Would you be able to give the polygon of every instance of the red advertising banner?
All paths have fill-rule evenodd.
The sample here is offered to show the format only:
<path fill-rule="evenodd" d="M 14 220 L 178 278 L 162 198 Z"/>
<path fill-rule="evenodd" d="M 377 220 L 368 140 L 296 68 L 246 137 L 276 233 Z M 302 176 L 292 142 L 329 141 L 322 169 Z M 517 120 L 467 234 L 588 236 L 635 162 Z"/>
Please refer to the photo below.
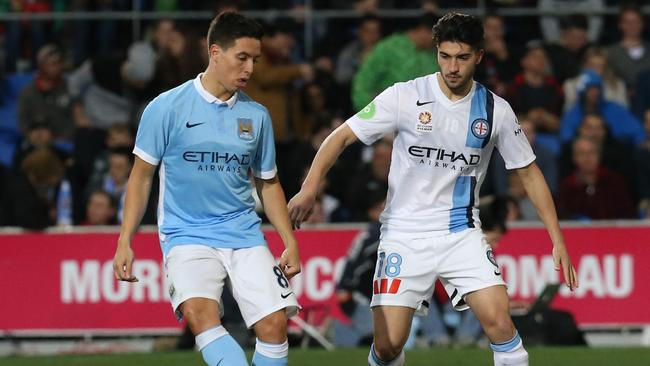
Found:
<path fill-rule="evenodd" d="M 72 233 L 68 234 L 32 234 L 0 235 L 0 276 L 4 281 L 0 306 L 0 331 L 34 333 L 61 330 L 153 332 L 180 328 L 173 315 L 168 298 L 157 235 L 153 233 L 138 233 L 134 242 L 136 257 L 134 271 L 140 282 L 133 284 L 114 281 L 112 263 L 117 233 Z M 649 324 L 650 284 L 643 264 L 650 262 L 650 227 L 585 227 L 564 229 L 564 233 L 575 265 L 579 271 L 580 288 L 572 293 L 564 288 L 552 306 L 571 311 L 581 326 L 602 325 Z M 305 310 L 304 314 L 326 314 L 341 317 L 335 298 L 336 280 L 343 268 L 345 256 L 350 245 L 363 227 L 335 227 L 331 229 L 304 230 L 296 233 L 301 249 L 302 273 L 292 280 L 292 286 Z M 544 229 L 518 228 L 510 231 L 495 250 L 498 262 L 509 286 L 509 294 L 515 298 L 533 300 L 547 282 L 557 282 L 560 276 L 553 268 L 550 241 Z M 265 232 L 273 253 L 278 257 L 282 250 L 281 241 L 275 232 Z"/>

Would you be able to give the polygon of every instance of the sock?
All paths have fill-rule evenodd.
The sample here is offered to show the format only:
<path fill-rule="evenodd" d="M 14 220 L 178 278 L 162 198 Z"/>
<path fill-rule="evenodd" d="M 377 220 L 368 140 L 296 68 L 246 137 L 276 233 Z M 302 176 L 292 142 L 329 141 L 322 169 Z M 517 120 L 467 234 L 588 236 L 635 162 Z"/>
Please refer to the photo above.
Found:
<path fill-rule="evenodd" d="M 202 354 L 207 365 L 212 366 L 248 366 L 247 360 L 244 351 L 228 332 L 220 324 L 219 326 L 211 328 L 201 333 L 195 337 L 197 347 Z"/>
<path fill-rule="evenodd" d="M 252 361 L 252 366 L 286 366 L 288 362 L 288 352 L 289 346 L 287 341 L 281 344 L 273 344 L 264 342 L 256 338 L 256 346 Z"/>
<path fill-rule="evenodd" d="M 403 350 L 394 358 L 392 360 L 386 361 L 380 359 L 375 352 L 374 343 L 371 346 L 370 352 L 368 358 L 368 362 L 370 366 L 400 366 L 404 365 L 405 359 L 405 355 Z"/>
<path fill-rule="evenodd" d="M 515 336 L 510 340 L 506 342 L 497 344 L 491 344 L 491 347 L 494 353 L 494 366 L 528 366 L 528 355 L 523 346 L 523 343 L 517 331 L 515 332 Z"/>

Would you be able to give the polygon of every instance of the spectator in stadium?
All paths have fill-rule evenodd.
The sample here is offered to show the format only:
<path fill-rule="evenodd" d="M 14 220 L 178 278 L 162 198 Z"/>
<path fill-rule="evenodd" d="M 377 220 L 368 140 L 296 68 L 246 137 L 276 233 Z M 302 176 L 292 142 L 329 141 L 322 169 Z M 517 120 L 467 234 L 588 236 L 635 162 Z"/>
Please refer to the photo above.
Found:
<path fill-rule="evenodd" d="M 105 145 L 106 149 L 101 152 L 95 159 L 93 163 L 92 171 L 90 175 L 90 181 L 98 181 L 108 172 L 109 168 L 108 157 L 110 152 L 115 149 L 132 149 L 135 142 L 135 137 L 131 128 L 128 123 L 121 122 L 111 125 L 106 132 Z"/>
<path fill-rule="evenodd" d="M 645 41 L 642 36 L 644 25 L 643 13 L 638 7 L 630 5 L 621 6 L 618 19 L 618 25 L 622 35 L 621 40 L 617 43 L 611 46 L 608 50 L 609 63 L 616 74 L 626 82 L 629 91 L 634 93 L 637 78 L 642 70 L 650 68 L 650 42 Z"/>
<path fill-rule="evenodd" d="M 161 92 L 177 86 L 194 77 L 205 69 L 206 66 L 204 56 L 206 44 L 201 42 L 203 39 L 190 27 L 177 24 L 173 30 L 169 33 L 169 40 L 165 47 L 160 49 L 158 58 L 156 64 L 154 80 L 154 91 L 156 95 Z"/>
<path fill-rule="evenodd" d="M 646 138 L 642 143 L 638 145 L 635 151 L 635 158 L 636 184 L 638 191 L 638 196 L 640 200 L 639 205 L 639 214 L 640 218 L 650 218 L 650 135 L 650 108 L 644 112 L 644 128 L 646 132 Z"/>
<path fill-rule="evenodd" d="M 25 158 L 35 150 L 42 148 L 48 148 L 52 152 L 66 165 L 69 163 L 68 159 L 70 155 L 54 146 L 54 141 L 53 134 L 51 130 L 51 124 L 44 122 L 35 122 L 30 125 L 23 140 L 13 156 L 13 171 L 18 174 L 22 168 L 22 163 Z"/>
<path fill-rule="evenodd" d="M 29 229 L 40 230 L 56 224 L 57 211 L 56 204 L 56 199 L 61 180 L 64 174 L 64 165 L 55 154 L 46 148 L 39 148 L 30 153 L 22 162 L 20 174 L 16 175 L 7 184 L 6 189 L 1 192 L 2 197 L 0 203 L 3 207 L 0 211 L 4 213 L 3 226 L 17 226 Z"/>
<path fill-rule="evenodd" d="M 591 70 L 603 78 L 603 99 L 616 103 L 627 108 L 629 104 L 628 99 L 627 89 L 624 81 L 615 75 L 608 63 L 606 52 L 601 48 L 595 47 L 591 47 L 585 52 L 584 61 L 582 65 L 583 70 Z M 563 85 L 564 99 L 564 112 L 566 112 L 577 102 L 577 89 L 582 79 L 580 75 L 566 80 Z"/>
<path fill-rule="evenodd" d="M 521 61 L 522 72 L 515 77 L 514 81 L 509 87 L 506 99 L 510 102 L 513 109 L 517 114 L 527 114 L 527 118 L 535 124 L 537 130 L 550 133 L 555 132 L 559 125 L 559 117 L 562 106 L 562 93 L 558 83 L 554 77 L 548 73 L 548 60 L 546 52 L 541 42 L 534 40 L 526 44 L 526 50 Z"/>
<path fill-rule="evenodd" d="M 633 177 L 635 174 L 633 164 L 628 157 L 632 155 L 632 147 L 619 142 L 611 137 L 605 121 L 601 115 L 594 113 L 590 113 L 584 116 L 577 133 L 577 137 L 585 137 L 595 142 L 598 146 L 600 150 L 601 164 L 609 169 L 618 173 L 624 177 Z M 573 145 L 572 141 L 564 143 L 562 154 L 560 157 L 560 169 L 562 178 L 567 177 L 576 169 L 572 159 L 573 153 L 572 151 Z M 630 188 L 634 187 L 633 181 L 629 181 Z"/>
<path fill-rule="evenodd" d="M 482 83 L 498 95 L 503 96 L 506 94 L 508 86 L 514 79 L 521 67 L 518 61 L 519 60 L 518 53 L 511 44 L 505 40 L 505 27 L 503 18 L 499 15 L 493 13 L 485 16 L 483 20 L 483 24 L 485 35 L 485 51 L 481 63 L 477 69 L 476 80 Z"/>
<path fill-rule="evenodd" d="M 573 143 L 573 158 L 576 169 L 573 174 L 563 180 L 560 185 L 557 198 L 558 212 L 561 218 L 567 219 L 594 220 L 616 219 L 631 218 L 635 216 L 634 208 L 628 187 L 623 177 L 600 164 L 601 154 L 599 144 L 585 137 L 579 137 Z"/>
<path fill-rule="evenodd" d="M 386 88 L 397 82 L 404 81 L 435 72 L 439 69 L 436 57 L 432 51 L 433 46 L 431 29 L 436 19 L 435 14 L 425 13 L 412 23 L 411 28 L 405 32 L 397 32 L 379 41 L 373 50 L 368 54 L 354 78 L 351 91 L 352 95 L 353 109 L 358 110 L 364 108 L 378 94 Z"/>
<path fill-rule="evenodd" d="M 301 112 L 300 95 L 294 86 L 295 82 L 311 81 L 314 77 L 314 70 L 311 65 L 294 63 L 290 60 L 290 56 L 295 46 L 295 38 L 293 32 L 294 23 L 290 22 L 278 22 L 267 27 L 266 32 L 262 40 L 262 55 L 257 64 L 246 89 L 246 93 L 252 98 L 267 108 L 272 119 L 274 135 L 276 146 L 276 158 L 280 180 L 286 182 L 291 178 L 286 175 L 286 169 L 295 143 L 296 133 L 303 130 L 300 125 L 303 124 Z"/>
<path fill-rule="evenodd" d="M 116 202 L 112 196 L 106 191 L 102 189 L 96 189 L 90 195 L 86 207 L 86 213 L 85 220 L 81 221 L 81 225 L 89 226 L 110 225 L 116 225 L 116 213 L 117 211 Z"/>
<path fill-rule="evenodd" d="M 119 56 L 103 56 L 86 61 L 69 76 L 68 83 L 69 90 L 73 100 L 73 110 L 76 126 L 83 128 L 95 128 L 104 130 L 117 121 L 131 121 L 131 117 L 134 110 L 134 101 L 128 96 L 128 88 L 123 71 L 130 69 L 122 67 L 127 58 Z"/>
<path fill-rule="evenodd" d="M 607 124 L 613 138 L 630 146 L 634 146 L 645 139 L 645 133 L 639 120 L 623 106 L 611 101 L 604 100 L 603 95 L 603 80 L 595 71 L 587 70 L 583 72 L 577 89 L 578 95 L 578 99 L 575 105 L 564 115 L 560 124 L 560 138 L 562 142 L 566 142 L 570 141 L 574 138 L 579 127 L 586 114 L 593 113 L 600 114 Z"/>
<path fill-rule="evenodd" d="M 552 42 L 546 45 L 546 49 L 550 62 L 553 74 L 560 85 L 567 79 L 574 77 L 579 74 L 584 53 L 590 47 L 587 29 L 587 19 L 585 15 L 579 15 L 577 14 L 564 17 L 560 20 L 561 36 L 558 43 Z"/>
<path fill-rule="evenodd" d="M 46 28 L 47 23 L 39 20 L 32 20 L 22 19 L 19 21 L 3 21 L 4 35 L 4 48 L 5 65 L 8 72 L 14 72 L 18 70 L 18 62 L 24 54 L 29 54 L 29 50 L 39 50 L 46 42 L 48 35 Z M 51 10 L 51 1 L 39 0 L 13 0 L 0 2 L 0 13 L 42 14 Z M 33 52 L 29 62 L 35 56 Z"/>
<path fill-rule="evenodd" d="M 133 165 L 133 158 L 130 148 L 119 147 L 109 150 L 107 156 L 108 168 L 105 174 L 96 176 L 93 180 L 89 182 L 87 189 L 88 194 L 98 189 L 102 189 L 109 193 L 116 202 L 120 202 L 126 190 L 129 174 Z"/>
<path fill-rule="evenodd" d="M 341 84 L 349 87 L 360 66 L 382 37 L 382 26 L 380 18 L 374 15 L 368 14 L 360 18 L 356 32 L 356 38 L 341 49 L 336 60 L 336 70 L 335 74 L 337 82 Z"/>
<path fill-rule="evenodd" d="M 543 36 L 547 42 L 553 42 L 559 40 L 565 41 L 567 39 L 588 39 L 595 43 L 600 38 L 601 30 L 603 26 L 603 16 L 593 14 L 604 9 L 606 0 L 538 0 L 537 5 L 538 9 L 545 12 L 540 18 L 540 23 Z M 584 14 L 589 14 L 589 17 L 578 16 L 578 20 L 571 20 L 577 16 L 570 16 L 564 18 L 554 15 L 563 13 Z M 580 24 L 580 29 L 574 30 L 567 30 L 567 23 L 576 23 Z M 518 1 L 517 4 L 525 6 L 522 1 Z M 566 34 L 567 31 L 574 34 Z"/>
<path fill-rule="evenodd" d="M 54 140 L 71 143 L 74 130 L 74 121 L 72 117 L 72 103 L 66 82 L 63 77 L 64 65 L 63 52 L 56 46 L 50 43 L 39 50 L 36 58 L 38 67 L 34 80 L 23 89 L 18 98 L 18 117 L 20 130 L 23 136 L 27 136 L 29 128 L 35 124 L 48 126 Z"/>

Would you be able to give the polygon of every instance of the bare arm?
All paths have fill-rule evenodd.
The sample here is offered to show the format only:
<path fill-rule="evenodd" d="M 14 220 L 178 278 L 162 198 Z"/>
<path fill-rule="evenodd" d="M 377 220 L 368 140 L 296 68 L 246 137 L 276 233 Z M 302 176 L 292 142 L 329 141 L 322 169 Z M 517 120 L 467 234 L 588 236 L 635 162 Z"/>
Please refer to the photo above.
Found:
<path fill-rule="evenodd" d="M 271 223 L 279 234 L 286 248 L 282 255 L 280 262 L 280 267 L 287 278 L 291 278 L 300 272 L 300 266 L 298 246 L 292 231 L 283 190 L 277 177 L 267 180 L 255 178 L 256 187 L 265 212 Z"/>
<path fill-rule="evenodd" d="M 578 286 L 577 274 L 575 269 L 572 265 L 566 248 L 557 217 L 555 206 L 550 192 L 542 173 L 535 162 L 523 168 L 516 169 L 530 198 L 537 210 L 539 216 L 545 225 L 552 241 L 553 245 L 553 254 L 556 271 L 562 269 L 567 286 L 572 290 Z"/>
<path fill-rule="evenodd" d="M 134 282 L 138 279 L 132 275 L 132 265 L 134 258 L 134 254 L 131 246 L 131 242 L 145 211 L 151 189 L 152 179 L 155 172 L 156 166 L 150 164 L 136 156 L 135 163 L 130 175 L 128 182 L 123 213 L 123 218 L 115 256 L 113 265 L 116 279 L 125 281 Z"/>
<path fill-rule="evenodd" d="M 299 193 L 291 199 L 288 206 L 290 219 L 294 228 L 300 228 L 301 222 L 307 219 L 310 215 L 317 195 L 320 182 L 327 173 L 343 150 L 351 144 L 358 140 L 357 138 L 346 122 L 329 135 L 324 141 L 320 147 L 312 163 L 311 167 Z"/>

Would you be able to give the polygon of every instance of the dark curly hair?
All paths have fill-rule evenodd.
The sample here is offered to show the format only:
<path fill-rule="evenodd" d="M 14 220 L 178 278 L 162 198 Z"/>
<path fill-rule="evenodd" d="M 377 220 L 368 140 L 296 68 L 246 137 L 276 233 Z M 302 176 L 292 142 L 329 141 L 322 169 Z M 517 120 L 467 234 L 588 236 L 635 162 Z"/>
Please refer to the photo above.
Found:
<path fill-rule="evenodd" d="M 434 44 L 438 46 L 443 42 L 449 41 L 452 42 L 460 42 L 468 44 L 474 49 L 483 49 L 484 34 L 482 22 L 478 17 L 454 12 L 451 12 L 444 15 L 432 28 Z"/>

